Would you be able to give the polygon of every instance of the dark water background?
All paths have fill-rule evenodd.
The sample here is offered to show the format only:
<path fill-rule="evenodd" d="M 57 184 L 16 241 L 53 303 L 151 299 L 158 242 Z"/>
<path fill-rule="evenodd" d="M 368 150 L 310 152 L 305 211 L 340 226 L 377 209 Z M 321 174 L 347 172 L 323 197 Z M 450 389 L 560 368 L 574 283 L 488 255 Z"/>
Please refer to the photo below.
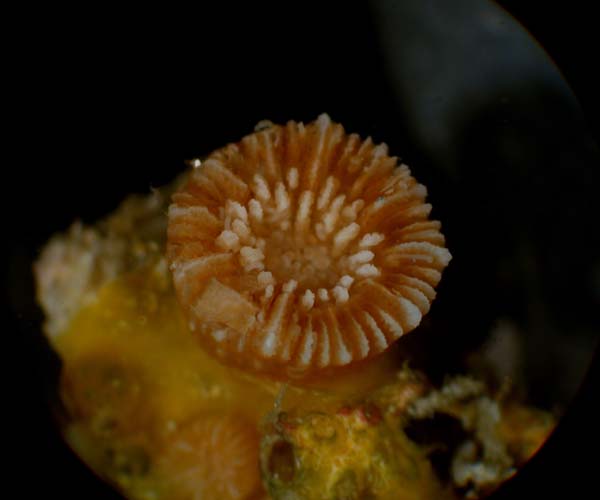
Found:
<path fill-rule="evenodd" d="M 76 216 L 89 223 L 112 210 L 126 194 L 166 183 L 185 167 L 182 160 L 204 154 L 247 133 L 260 119 L 310 121 L 324 111 L 349 130 L 387 143 L 426 187 L 454 258 L 443 279 L 437 299 L 419 334 L 407 337 L 407 353 L 434 378 L 491 363 L 495 372 L 513 376 L 528 401 L 562 415 L 570 405 L 589 367 L 600 332 L 600 235 L 598 228 L 600 172 L 597 139 L 600 117 L 591 70 L 597 63 L 598 37 L 594 35 L 590 12 L 573 3 L 563 9 L 505 2 L 550 50 L 578 95 L 583 111 L 558 69 L 531 36 L 496 4 L 481 0 L 409 0 L 328 6 L 301 2 L 257 11 L 233 4 L 172 18 L 157 8 L 134 12 L 39 12 L 28 16 L 14 43 L 19 88 L 10 97 L 19 110 L 11 127 L 25 136 L 4 186 L 9 254 L 4 287 L 12 312 L 4 355 L 9 358 L 11 409 L 18 446 L 12 455 L 16 473 L 10 476 L 22 493 L 14 498 L 31 498 L 40 493 L 67 498 L 118 498 L 72 455 L 54 431 L 44 395 L 57 363 L 44 346 L 39 329 L 40 314 L 33 305 L 29 265 L 41 244 L 53 233 L 67 227 Z M 583 459 L 583 450 L 598 446 L 592 403 L 597 390 L 597 369 L 548 446 L 499 497 L 517 498 L 534 485 L 536 493 L 590 491 L 592 463 Z"/>

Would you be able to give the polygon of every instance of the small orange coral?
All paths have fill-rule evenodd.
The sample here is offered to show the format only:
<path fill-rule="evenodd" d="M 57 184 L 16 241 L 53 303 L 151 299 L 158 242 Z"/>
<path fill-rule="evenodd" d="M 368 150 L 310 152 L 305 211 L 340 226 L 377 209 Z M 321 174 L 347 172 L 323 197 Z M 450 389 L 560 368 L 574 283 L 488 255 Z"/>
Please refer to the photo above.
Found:
<path fill-rule="evenodd" d="M 159 458 L 157 468 L 167 478 L 169 489 L 169 498 L 185 500 L 201 499 L 243 500 L 257 497 L 261 489 L 259 466 L 259 439 L 255 426 L 239 415 L 202 415 L 174 432 Z"/>
<path fill-rule="evenodd" d="M 374 145 L 370 138 L 363 141 L 355 134 L 347 135 L 341 125 L 332 123 L 327 115 L 307 125 L 290 121 L 284 126 L 268 124 L 240 141 L 213 152 L 204 162 L 197 161 L 186 186 L 174 195 L 169 211 L 168 253 L 176 291 L 192 328 L 206 348 L 228 363 L 280 377 L 302 377 L 369 358 L 387 349 L 398 337 L 415 328 L 428 311 L 443 270 L 451 259 L 437 221 L 428 221 L 431 206 L 425 203 L 426 188 L 415 181 L 406 165 L 397 166 L 397 158 L 389 156 L 386 144 Z"/>

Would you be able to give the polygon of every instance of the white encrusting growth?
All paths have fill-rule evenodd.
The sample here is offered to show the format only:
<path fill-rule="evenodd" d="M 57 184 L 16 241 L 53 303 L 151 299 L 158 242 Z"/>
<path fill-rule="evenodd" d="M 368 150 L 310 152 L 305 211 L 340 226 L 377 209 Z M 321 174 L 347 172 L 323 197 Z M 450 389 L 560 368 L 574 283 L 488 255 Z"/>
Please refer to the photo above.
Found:
<path fill-rule="evenodd" d="M 427 190 L 417 183 L 405 166 L 397 167 L 397 158 L 387 156 L 387 147 L 350 135 L 324 115 L 307 126 L 290 121 L 284 128 L 270 123 L 237 143 L 194 165 L 188 187 L 175 194 L 169 211 L 168 254 L 178 297 L 187 312 L 191 330 L 220 356 L 243 366 L 286 375 L 351 364 L 386 350 L 395 339 L 416 327 L 430 308 L 441 273 L 451 259 L 438 223 L 427 219 L 431 206 L 423 202 Z"/>

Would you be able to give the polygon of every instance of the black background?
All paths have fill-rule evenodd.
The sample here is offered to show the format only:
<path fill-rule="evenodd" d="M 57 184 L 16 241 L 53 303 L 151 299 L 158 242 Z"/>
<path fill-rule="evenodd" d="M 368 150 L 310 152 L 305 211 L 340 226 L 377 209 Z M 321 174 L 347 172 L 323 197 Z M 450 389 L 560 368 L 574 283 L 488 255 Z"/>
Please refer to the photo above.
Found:
<path fill-rule="evenodd" d="M 309 121 L 325 110 L 349 130 L 373 135 L 375 139 L 390 141 L 411 165 L 428 165 L 433 160 L 416 145 L 409 125 L 400 120 L 379 48 L 376 20 L 366 4 L 321 5 L 304 2 L 261 7 L 229 4 L 217 9 L 197 9 L 191 13 L 145 7 L 137 11 L 53 9 L 15 13 L 7 44 L 10 91 L 5 96 L 10 112 L 8 143 L 17 154 L 5 163 L 3 190 L 8 265 L 3 278 L 9 310 L 3 354 L 8 396 L 5 452 L 10 464 L 4 487 L 14 487 L 11 498 L 36 498 L 42 494 L 52 497 L 98 499 L 120 498 L 75 458 L 56 434 L 45 397 L 55 362 L 39 339 L 39 313 L 27 305 L 31 292 L 30 276 L 22 273 L 48 235 L 67 226 L 76 215 L 90 222 L 113 209 L 125 194 L 168 182 L 183 166 L 182 160 L 200 155 L 244 135 L 259 119 Z M 499 499 L 563 495 L 568 498 L 593 498 L 597 493 L 596 480 L 599 413 L 592 400 L 599 387 L 597 360 L 562 423 L 541 452 L 518 475 L 497 493 Z M 600 109 L 597 96 L 600 80 L 593 72 L 600 46 L 590 7 L 585 2 L 551 5 L 546 2 L 506 2 L 502 2 L 534 35 L 554 59 L 582 105 L 590 134 L 599 139 Z M 598 199 L 590 203 L 576 228 L 593 233 Z M 569 291 L 568 306 L 598 311 L 598 298 L 587 295 L 578 300 Z M 600 179 L 597 168 L 586 170 L 581 192 L 593 193 Z M 585 249 L 572 255 L 598 255 L 597 240 L 586 238 Z M 441 180 L 423 178 L 433 193 L 441 193 Z"/>

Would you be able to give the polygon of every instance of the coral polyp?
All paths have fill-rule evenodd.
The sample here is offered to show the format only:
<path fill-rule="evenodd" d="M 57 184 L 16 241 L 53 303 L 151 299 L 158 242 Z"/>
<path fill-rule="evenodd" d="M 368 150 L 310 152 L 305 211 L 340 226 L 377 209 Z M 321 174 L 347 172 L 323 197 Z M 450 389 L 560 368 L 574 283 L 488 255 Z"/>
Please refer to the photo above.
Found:
<path fill-rule="evenodd" d="M 228 500 L 240 500 L 260 497 L 261 490 L 260 479 L 257 472 L 258 452 L 258 432 L 252 422 L 248 422 L 239 415 L 202 415 L 174 432 L 166 446 L 161 452 L 156 469 L 165 477 L 170 491 L 175 492 L 168 498 L 198 500 L 209 498 Z"/>
<path fill-rule="evenodd" d="M 284 127 L 264 122 L 256 132 L 209 155 L 205 160 L 196 162 L 186 185 L 174 194 L 168 214 L 167 253 L 177 295 L 191 328 L 205 348 L 226 363 L 281 378 L 306 377 L 325 370 L 335 370 L 372 357 L 388 349 L 401 336 L 414 329 L 429 310 L 442 272 L 451 259 L 437 221 L 428 220 L 432 205 L 425 203 L 426 188 L 415 180 L 407 166 L 388 154 L 388 147 L 346 132 L 323 114 L 309 125 L 289 121 Z"/>

